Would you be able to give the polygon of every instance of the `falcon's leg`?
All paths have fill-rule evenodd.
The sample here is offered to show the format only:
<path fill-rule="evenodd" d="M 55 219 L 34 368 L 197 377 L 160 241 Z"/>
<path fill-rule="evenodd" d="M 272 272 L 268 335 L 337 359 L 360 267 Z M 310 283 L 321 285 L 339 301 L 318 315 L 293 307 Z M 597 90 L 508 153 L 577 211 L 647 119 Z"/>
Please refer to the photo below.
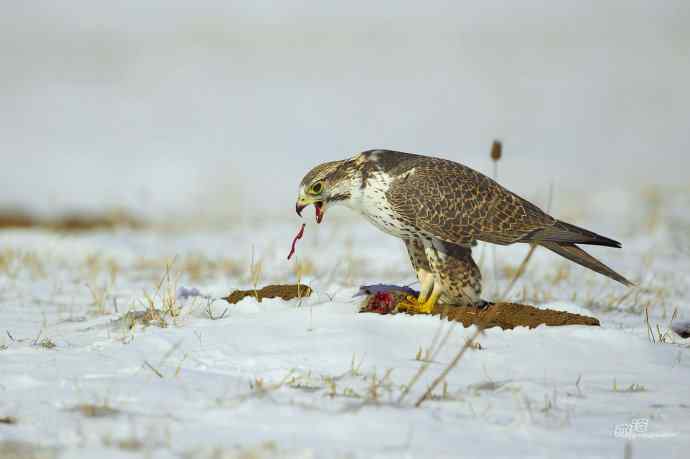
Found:
<path fill-rule="evenodd" d="M 418 239 L 412 239 L 404 241 L 407 248 L 412 266 L 415 270 L 420 283 L 420 292 L 418 298 L 409 296 L 398 305 L 398 310 L 402 310 L 420 313 L 429 313 L 433 307 L 422 307 L 429 299 L 436 297 L 440 294 L 434 290 L 435 282 L 435 276 L 431 270 L 431 267 L 427 258 L 423 241 Z"/>
<path fill-rule="evenodd" d="M 421 259 L 416 244 L 423 244 L 426 263 L 432 275 L 419 280 L 423 282 L 422 291 L 417 299 L 409 297 L 398 305 L 398 309 L 418 313 L 431 313 L 438 302 L 454 306 L 473 306 L 484 307 L 485 303 L 480 299 L 481 289 L 481 274 L 472 257 L 471 248 L 447 243 L 435 239 L 431 240 L 415 241 L 416 261 Z M 421 271 L 418 268 L 418 276 Z M 433 290 L 429 289 L 433 284 Z M 412 250 L 410 250 L 412 260 Z"/>
<path fill-rule="evenodd" d="M 420 293 L 419 298 L 426 300 L 433 287 L 434 277 L 425 251 L 425 247 L 423 241 L 419 239 L 409 239 L 404 240 L 411 263 L 415 271 L 420 284 Z"/>
<path fill-rule="evenodd" d="M 426 301 L 431 293 L 434 286 L 434 277 L 433 273 L 423 270 L 417 272 L 420 283 L 420 292 L 417 300 L 420 304 Z"/>
<path fill-rule="evenodd" d="M 480 298 L 482 288 L 480 271 L 472 257 L 471 248 L 441 242 L 434 239 L 433 246 L 435 250 L 427 251 L 432 268 L 436 276 L 436 282 L 441 285 L 442 291 L 441 301 L 445 304 L 457 306 L 479 306 L 485 303 Z"/>

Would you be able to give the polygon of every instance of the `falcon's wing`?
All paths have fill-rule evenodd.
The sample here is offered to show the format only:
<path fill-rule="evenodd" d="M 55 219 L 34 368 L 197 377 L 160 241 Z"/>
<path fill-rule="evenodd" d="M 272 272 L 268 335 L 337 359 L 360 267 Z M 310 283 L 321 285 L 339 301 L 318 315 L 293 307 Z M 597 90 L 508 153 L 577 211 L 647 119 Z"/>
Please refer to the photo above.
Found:
<path fill-rule="evenodd" d="M 556 225 L 557 221 L 529 202 L 509 191 L 481 173 L 455 162 L 436 158 L 418 156 L 403 162 L 388 172 L 395 177 L 386 195 L 393 209 L 402 220 L 444 241 L 465 246 L 476 240 L 505 245 L 520 241 L 528 242 L 533 235 Z"/>

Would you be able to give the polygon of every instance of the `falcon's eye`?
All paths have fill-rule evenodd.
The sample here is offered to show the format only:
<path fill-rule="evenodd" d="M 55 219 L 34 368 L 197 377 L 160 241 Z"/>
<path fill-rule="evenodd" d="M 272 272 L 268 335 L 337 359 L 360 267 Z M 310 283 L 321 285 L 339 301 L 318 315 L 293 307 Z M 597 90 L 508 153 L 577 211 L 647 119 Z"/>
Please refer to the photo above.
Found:
<path fill-rule="evenodd" d="M 321 182 L 317 182 L 311 186 L 309 190 L 310 194 L 314 194 L 316 195 L 321 193 L 323 189 L 323 185 Z"/>

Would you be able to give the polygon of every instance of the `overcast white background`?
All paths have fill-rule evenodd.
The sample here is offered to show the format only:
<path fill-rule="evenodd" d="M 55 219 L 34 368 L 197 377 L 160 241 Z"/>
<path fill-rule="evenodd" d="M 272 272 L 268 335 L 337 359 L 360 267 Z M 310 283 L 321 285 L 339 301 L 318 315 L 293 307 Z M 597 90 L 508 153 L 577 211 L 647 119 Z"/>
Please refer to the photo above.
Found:
<path fill-rule="evenodd" d="M 301 175 L 316 163 L 348 156 L 362 149 L 381 147 L 445 156 L 489 172 L 488 147 L 495 136 L 505 140 L 506 156 L 501 173 L 503 183 L 526 196 L 555 183 L 559 190 L 596 189 L 687 183 L 690 109 L 690 3 L 686 1 L 469 1 L 387 2 L 151 1 L 98 2 L 3 1 L 0 24 L 0 206 L 19 206 L 43 212 L 118 207 L 161 214 L 182 213 L 191 206 L 210 215 L 256 210 L 290 214 Z"/>

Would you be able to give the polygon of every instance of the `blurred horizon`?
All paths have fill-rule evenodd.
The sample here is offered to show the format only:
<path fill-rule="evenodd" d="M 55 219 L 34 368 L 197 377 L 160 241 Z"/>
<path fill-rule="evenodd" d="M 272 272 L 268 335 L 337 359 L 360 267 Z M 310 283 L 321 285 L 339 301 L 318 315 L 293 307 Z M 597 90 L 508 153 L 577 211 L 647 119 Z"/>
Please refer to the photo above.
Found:
<path fill-rule="evenodd" d="M 2 153 L 0 208 L 20 208 L 44 214 L 121 208 L 156 217 L 189 214 L 225 217 L 258 211 L 286 215 L 292 213 L 297 184 L 312 166 L 374 147 L 447 157 L 490 174 L 489 147 L 496 137 L 506 146 L 498 181 L 517 193 L 530 198 L 555 183 L 558 191 L 596 191 L 687 184 L 690 106 L 690 5 L 687 1 L 558 1 L 502 1 L 363 2 L 275 2 L 165 1 L 104 3 L 79 0 L 64 4 L 42 1 L 5 4 L 0 23 L 0 104 L 0 146 Z"/>

